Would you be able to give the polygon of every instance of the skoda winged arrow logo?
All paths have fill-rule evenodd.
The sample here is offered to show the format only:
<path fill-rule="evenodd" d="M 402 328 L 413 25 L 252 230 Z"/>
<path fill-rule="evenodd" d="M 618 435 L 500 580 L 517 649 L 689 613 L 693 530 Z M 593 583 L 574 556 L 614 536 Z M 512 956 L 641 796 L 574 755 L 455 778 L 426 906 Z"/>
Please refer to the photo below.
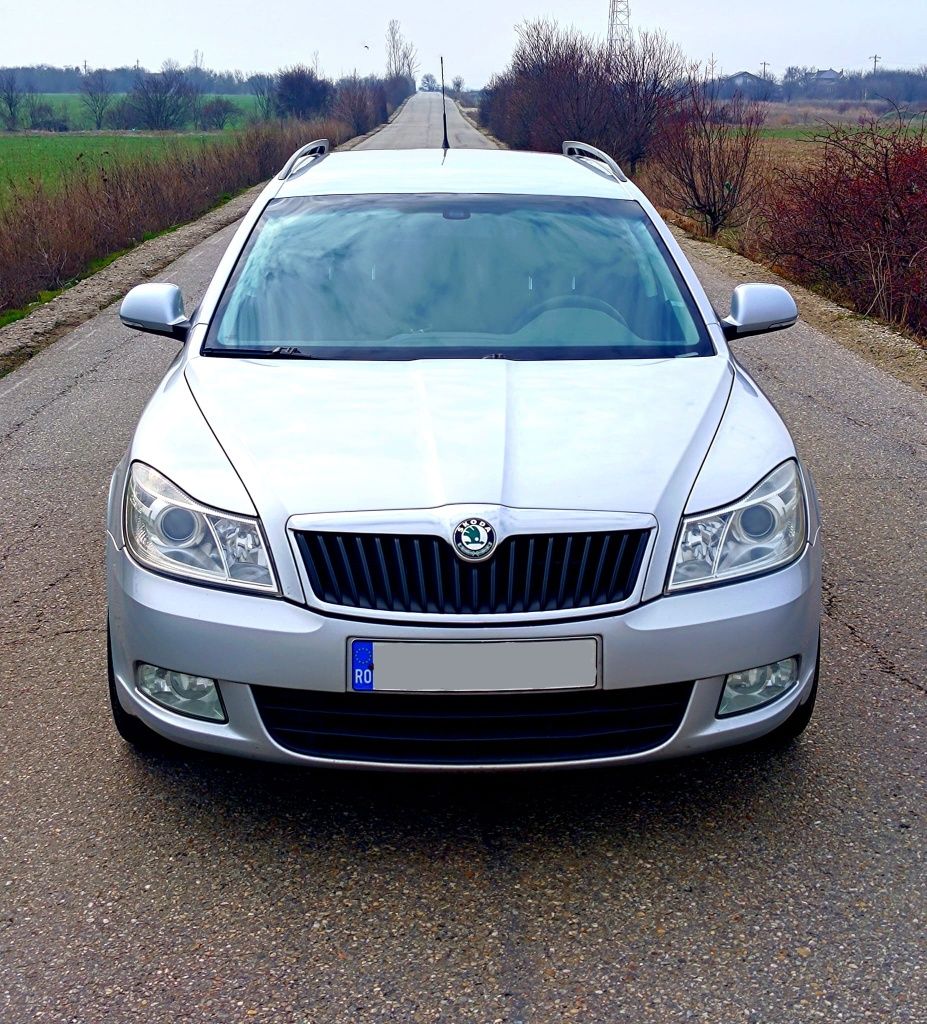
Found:
<path fill-rule="evenodd" d="M 479 561 L 489 556 L 495 548 L 496 542 L 495 531 L 491 524 L 480 518 L 475 517 L 466 519 L 459 523 L 454 530 L 453 539 L 455 548 L 459 556 L 465 560 L 472 561 Z"/>

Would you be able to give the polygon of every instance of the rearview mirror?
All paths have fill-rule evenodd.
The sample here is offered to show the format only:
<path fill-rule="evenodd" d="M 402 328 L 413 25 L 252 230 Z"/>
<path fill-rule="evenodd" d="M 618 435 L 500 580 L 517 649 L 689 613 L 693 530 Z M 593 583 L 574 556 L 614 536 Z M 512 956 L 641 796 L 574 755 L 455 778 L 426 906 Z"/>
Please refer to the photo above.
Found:
<path fill-rule="evenodd" d="M 134 287 L 126 296 L 122 303 L 119 316 L 123 324 L 132 328 L 182 341 L 186 339 L 191 324 L 185 314 L 181 291 L 176 285 L 165 283 L 149 283 Z"/>
<path fill-rule="evenodd" d="M 730 315 L 720 322 L 728 340 L 787 328 L 794 325 L 798 317 L 798 311 L 794 300 L 786 289 L 777 285 L 758 283 L 737 285 L 732 295 Z"/>

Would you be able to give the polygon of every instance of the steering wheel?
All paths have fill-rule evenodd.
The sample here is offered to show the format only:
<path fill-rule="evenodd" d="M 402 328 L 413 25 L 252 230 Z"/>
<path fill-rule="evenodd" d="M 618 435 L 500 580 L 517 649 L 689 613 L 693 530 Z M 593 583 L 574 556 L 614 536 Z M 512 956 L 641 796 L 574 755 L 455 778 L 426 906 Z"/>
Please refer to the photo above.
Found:
<path fill-rule="evenodd" d="M 555 310 L 573 308 L 594 310 L 605 314 L 624 326 L 628 327 L 627 321 L 623 314 L 606 301 L 595 297 L 573 294 L 551 297 L 528 310 L 519 317 L 512 329 L 513 333 L 519 331 L 532 321 L 547 312 Z"/>

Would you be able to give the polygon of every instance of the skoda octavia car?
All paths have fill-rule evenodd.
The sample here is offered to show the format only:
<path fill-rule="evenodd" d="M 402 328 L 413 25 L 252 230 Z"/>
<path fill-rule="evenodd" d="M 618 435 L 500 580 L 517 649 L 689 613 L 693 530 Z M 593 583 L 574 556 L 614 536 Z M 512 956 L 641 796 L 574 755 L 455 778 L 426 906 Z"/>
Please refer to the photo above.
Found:
<path fill-rule="evenodd" d="M 175 285 L 143 284 L 127 295 L 120 313 L 127 326 L 175 338 L 182 347 L 145 410 L 111 485 L 108 514 L 110 692 L 115 723 L 123 737 L 140 746 L 164 741 L 279 762 L 407 769 L 506 769 L 634 762 L 705 751 L 770 735 L 793 738 L 811 717 L 818 681 L 821 551 L 815 487 L 775 409 L 728 350 L 733 338 L 789 327 L 798 315 L 789 293 L 770 285 L 741 285 L 720 319 L 664 222 L 609 157 L 580 143 L 565 143 L 563 155 L 450 150 L 331 153 L 323 140 L 297 152 L 244 219 L 199 306 L 187 316 Z"/>

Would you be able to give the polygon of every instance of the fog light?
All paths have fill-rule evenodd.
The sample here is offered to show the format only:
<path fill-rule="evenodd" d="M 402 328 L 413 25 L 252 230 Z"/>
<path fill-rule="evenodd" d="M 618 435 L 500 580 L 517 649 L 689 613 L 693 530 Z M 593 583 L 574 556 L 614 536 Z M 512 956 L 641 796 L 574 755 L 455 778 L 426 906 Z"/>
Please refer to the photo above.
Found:
<path fill-rule="evenodd" d="M 215 679 L 168 670 L 144 663 L 137 668 L 137 687 L 143 694 L 162 707 L 186 715 L 207 720 L 225 722 L 227 718 Z"/>
<path fill-rule="evenodd" d="M 789 691 L 798 681 L 798 658 L 794 657 L 763 666 L 733 673 L 726 676 L 725 683 L 716 717 L 724 717 L 754 710 L 775 701 Z"/>

